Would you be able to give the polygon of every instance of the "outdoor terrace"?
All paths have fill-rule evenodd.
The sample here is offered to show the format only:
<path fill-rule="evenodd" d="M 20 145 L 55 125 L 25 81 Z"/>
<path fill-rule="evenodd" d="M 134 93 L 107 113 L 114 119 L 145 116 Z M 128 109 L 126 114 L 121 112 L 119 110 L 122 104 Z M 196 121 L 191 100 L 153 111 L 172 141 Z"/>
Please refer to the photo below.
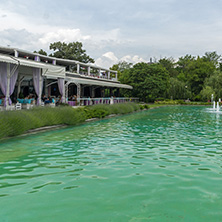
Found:
<path fill-rule="evenodd" d="M 0 54 L 3 54 L 14 57 L 19 59 L 20 58 L 25 59 L 29 61 L 33 61 L 38 62 L 42 64 L 48 64 L 65 67 L 66 69 L 66 74 L 69 76 L 73 76 L 77 75 L 84 78 L 88 78 L 105 80 L 117 82 L 118 81 L 117 76 L 117 71 L 112 70 L 97 66 L 94 64 L 88 64 L 73 60 L 56 58 L 54 57 L 47 56 L 36 53 L 28 52 L 29 51 L 14 48 L 6 47 L 0 47 Z"/>

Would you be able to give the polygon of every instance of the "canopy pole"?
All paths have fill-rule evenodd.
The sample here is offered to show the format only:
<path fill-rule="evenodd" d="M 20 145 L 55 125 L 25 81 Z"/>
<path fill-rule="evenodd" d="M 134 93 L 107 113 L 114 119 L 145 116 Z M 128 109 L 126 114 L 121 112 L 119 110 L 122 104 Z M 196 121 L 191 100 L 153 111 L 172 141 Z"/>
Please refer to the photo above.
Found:
<path fill-rule="evenodd" d="M 66 98 L 66 94 L 65 85 L 64 83 L 63 89 L 63 93 L 64 97 L 63 95 L 63 101 L 61 102 L 66 103 L 67 103 L 68 99 Z M 65 81 L 64 82 L 65 84 Z"/>
<path fill-rule="evenodd" d="M 6 101 L 5 100 L 6 107 L 6 111 L 8 109 L 9 103 L 9 94 L 10 80 L 10 65 L 11 64 L 7 63 L 7 82 L 6 95 L 5 97 Z"/>
<path fill-rule="evenodd" d="M 39 106 L 41 106 L 41 102 L 43 101 L 41 101 L 42 95 L 43 81 L 42 74 L 41 76 L 42 69 L 39 70 L 41 70 L 39 74 L 39 93 L 38 102 Z"/>
<path fill-rule="evenodd" d="M 19 74 L 18 83 L 18 87 L 17 94 L 17 98 L 19 98 L 19 96 L 21 89 L 21 84 L 24 79 L 24 76 L 20 76 Z"/>
<path fill-rule="evenodd" d="M 81 90 L 81 85 L 78 83 L 76 83 L 77 89 L 77 101 L 80 102 Z"/>

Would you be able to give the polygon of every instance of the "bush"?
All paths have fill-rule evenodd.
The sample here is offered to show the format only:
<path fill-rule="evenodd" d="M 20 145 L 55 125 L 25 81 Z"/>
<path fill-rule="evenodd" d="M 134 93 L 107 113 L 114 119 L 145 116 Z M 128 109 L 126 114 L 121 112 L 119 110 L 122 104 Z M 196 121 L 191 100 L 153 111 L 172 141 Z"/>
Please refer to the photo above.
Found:
<path fill-rule="evenodd" d="M 150 108 L 148 104 L 139 104 L 139 106 L 140 110 L 149 109 Z"/>
<path fill-rule="evenodd" d="M 124 114 L 128 113 L 133 112 L 140 109 L 139 105 L 134 103 L 120 103 L 118 104 L 108 105 L 102 104 L 91 106 L 85 107 L 84 112 L 85 110 L 88 119 L 93 118 L 103 118 L 111 114 Z"/>
<path fill-rule="evenodd" d="M 148 104 L 145 104 L 144 107 L 145 109 L 149 109 L 150 108 Z"/>
<path fill-rule="evenodd" d="M 111 114 L 124 114 L 132 112 L 140 109 L 140 105 L 133 103 L 120 103 L 122 104 L 104 105 L 97 105 L 86 107 L 82 107 L 74 109 L 69 106 L 61 106 L 53 108 L 49 107 L 37 107 L 30 110 L 5 111 L 0 112 L 0 139 L 6 137 L 19 135 L 24 133 L 31 129 L 47 126 L 58 125 L 63 124 L 70 125 L 74 125 L 79 124 L 83 122 L 87 119 L 94 118 L 103 118 Z"/>

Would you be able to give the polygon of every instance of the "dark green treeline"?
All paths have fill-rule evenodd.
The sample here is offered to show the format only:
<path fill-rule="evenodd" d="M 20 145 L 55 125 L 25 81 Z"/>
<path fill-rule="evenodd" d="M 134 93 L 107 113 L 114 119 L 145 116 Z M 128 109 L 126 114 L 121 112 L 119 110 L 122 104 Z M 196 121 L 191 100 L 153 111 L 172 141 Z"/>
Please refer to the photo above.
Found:
<path fill-rule="evenodd" d="M 176 61 L 172 58 L 165 58 L 161 59 L 157 62 L 152 63 L 138 63 L 134 65 L 125 62 L 121 62 L 113 66 L 111 69 L 118 70 L 119 80 L 123 83 L 132 85 L 134 89 L 132 91 L 126 90 L 122 90 L 121 92 L 123 96 L 138 97 L 145 102 L 152 102 L 156 100 L 167 99 L 188 99 L 195 101 L 207 101 L 211 99 L 211 95 L 214 94 L 214 99 L 222 98 L 222 69 L 221 56 L 214 52 L 206 52 L 203 57 L 198 56 L 186 55 L 180 58 Z"/>

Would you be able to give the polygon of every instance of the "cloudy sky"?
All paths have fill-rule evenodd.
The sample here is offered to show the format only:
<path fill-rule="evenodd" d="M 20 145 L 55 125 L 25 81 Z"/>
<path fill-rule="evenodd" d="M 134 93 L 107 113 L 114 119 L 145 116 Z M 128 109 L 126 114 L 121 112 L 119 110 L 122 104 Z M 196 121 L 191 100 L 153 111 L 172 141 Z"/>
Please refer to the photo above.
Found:
<path fill-rule="evenodd" d="M 84 47 L 89 55 L 96 60 L 96 64 L 105 67 L 109 67 L 121 60 L 134 63 L 142 61 L 149 61 L 151 57 L 158 59 L 165 57 L 171 57 L 176 58 L 188 54 L 201 56 L 206 52 L 213 51 L 217 51 L 218 54 L 222 54 L 222 0 L 109 0 L 35 0 L 0 0 L 0 46 L 9 46 L 32 51 L 42 49 L 49 52 L 49 44 L 56 41 L 61 41 L 68 42 L 79 41 L 83 42 Z"/>

